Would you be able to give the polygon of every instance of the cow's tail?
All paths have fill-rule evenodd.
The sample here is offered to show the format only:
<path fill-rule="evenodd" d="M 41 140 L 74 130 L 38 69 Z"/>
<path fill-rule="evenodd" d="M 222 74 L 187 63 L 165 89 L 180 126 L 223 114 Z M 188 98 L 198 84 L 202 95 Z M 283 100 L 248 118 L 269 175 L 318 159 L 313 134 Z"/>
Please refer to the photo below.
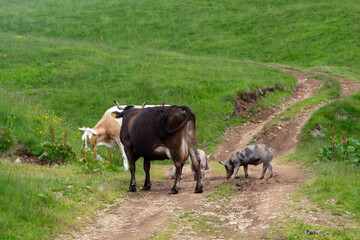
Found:
<path fill-rule="evenodd" d="M 201 162 L 197 148 L 196 129 L 196 118 L 194 112 L 193 114 L 189 108 L 190 113 L 191 113 L 188 121 L 186 126 L 187 138 L 190 160 L 195 171 L 195 176 L 194 176 L 197 182 L 195 190 L 195 193 L 202 193 L 203 191 L 203 186 L 201 182 L 202 178 L 202 176 L 200 168 L 200 160 Z"/>

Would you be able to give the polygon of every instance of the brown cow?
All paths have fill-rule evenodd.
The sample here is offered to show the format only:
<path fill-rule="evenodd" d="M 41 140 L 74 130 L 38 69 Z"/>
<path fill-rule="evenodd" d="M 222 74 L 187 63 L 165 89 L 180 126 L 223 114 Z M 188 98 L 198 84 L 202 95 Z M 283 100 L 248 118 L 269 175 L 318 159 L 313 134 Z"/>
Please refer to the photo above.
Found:
<path fill-rule="evenodd" d="M 122 112 L 113 112 L 116 116 L 116 118 L 123 117 L 123 122 L 120 134 L 121 142 L 123 143 L 130 167 L 131 177 L 129 191 L 136 191 L 135 170 L 135 163 L 140 157 L 144 158 L 143 166 L 146 176 L 143 190 L 151 190 L 150 171 L 150 160 L 157 160 L 172 159 L 176 168 L 176 175 L 173 187 L 169 193 L 174 194 L 178 193 L 179 186 L 182 169 L 185 162 L 190 156 L 197 178 L 195 193 L 203 193 L 201 181 L 200 160 L 198 156 L 195 123 L 195 115 L 187 106 L 165 106 L 139 109 L 129 106 Z"/>

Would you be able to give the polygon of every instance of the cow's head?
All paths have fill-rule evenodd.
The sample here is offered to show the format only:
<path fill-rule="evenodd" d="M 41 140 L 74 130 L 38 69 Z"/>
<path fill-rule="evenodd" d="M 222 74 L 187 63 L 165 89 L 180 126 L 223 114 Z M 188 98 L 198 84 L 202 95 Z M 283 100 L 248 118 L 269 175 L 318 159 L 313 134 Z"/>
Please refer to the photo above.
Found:
<path fill-rule="evenodd" d="M 88 140 L 93 148 L 96 144 L 97 132 L 93 129 L 85 127 L 79 128 L 78 126 L 78 129 L 84 132 L 82 136 L 82 144 L 84 148 L 88 151 L 90 151 L 91 150 L 88 145 Z"/>
<path fill-rule="evenodd" d="M 217 161 L 225 167 L 227 174 L 226 178 L 227 176 L 228 180 L 232 175 L 234 170 L 234 166 L 232 165 L 230 161 L 227 161 L 223 162 Z"/>

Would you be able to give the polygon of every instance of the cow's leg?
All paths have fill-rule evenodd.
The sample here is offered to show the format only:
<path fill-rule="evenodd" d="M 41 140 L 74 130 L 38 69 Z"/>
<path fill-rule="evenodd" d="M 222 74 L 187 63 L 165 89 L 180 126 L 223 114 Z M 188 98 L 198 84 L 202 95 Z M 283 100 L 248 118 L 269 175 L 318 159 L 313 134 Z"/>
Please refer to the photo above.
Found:
<path fill-rule="evenodd" d="M 179 181 L 176 182 L 176 189 L 179 190 L 180 190 L 180 180 L 182 179 L 182 175 L 184 170 L 184 163 L 181 163 L 181 173 Z"/>
<path fill-rule="evenodd" d="M 203 187 L 201 182 L 202 178 L 200 168 L 200 159 L 197 153 L 197 149 L 189 148 L 190 159 L 194 168 L 196 174 L 196 178 L 197 184 L 196 183 L 195 193 L 202 193 L 203 191 Z"/>
<path fill-rule="evenodd" d="M 145 172 L 146 176 L 145 178 L 145 182 L 143 187 L 142 190 L 149 190 L 151 189 L 150 172 L 150 160 L 146 159 L 144 159 L 143 168 Z"/>
<path fill-rule="evenodd" d="M 175 179 L 176 172 L 176 168 L 177 167 L 173 166 L 171 176 L 171 178 Z"/>
<path fill-rule="evenodd" d="M 135 172 L 136 168 L 135 163 L 137 159 L 134 155 L 132 151 L 130 150 L 126 150 L 129 161 L 130 167 L 131 178 L 128 192 L 136 192 L 136 187 Z"/>
<path fill-rule="evenodd" d="M 245 177 L 246 178 L 248 178 L 248 165 L 247 164 L 242 167 L 244 167 Z"/>
<path fill-rule="evenodd" d="M 174 184 L 169 193 L 172 194 L 177 194 L 178 192 L 177 186 L 178 186 L 180 181 L 182 168 L 181 166 L 181 162 L 178 160 L 174 160 L 174 165 L 176 169 L 175 180 L 174 179 Z"/>
<path fill-rule="evenodd" d="M 260 179 L 263 179 L 267 169 L 267 164 L 265 163 L 263 163 L 262 175 L 261 175 Z"/>

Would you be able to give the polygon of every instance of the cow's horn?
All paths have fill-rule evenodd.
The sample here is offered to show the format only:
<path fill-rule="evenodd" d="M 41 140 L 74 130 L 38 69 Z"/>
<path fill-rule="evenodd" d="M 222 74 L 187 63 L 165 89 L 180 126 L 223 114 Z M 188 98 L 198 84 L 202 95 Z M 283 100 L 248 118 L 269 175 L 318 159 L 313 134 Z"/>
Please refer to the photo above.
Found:
<path fill-rule="evenodd" d="M 219 163 L 225 166 L 225 163 L 223 163 L 219 161 L 218 160 Z"/>
<path fill-rule="evenodd" d="M 115 100 L 112 101 L 118 106 L 116 107 L 120 110 L 124 110 L 124 108 L 122 107 L 120 107 L 119 103 Z"/>
<path fill-rule="evenodd" d="M 148 102 L 149 104 L 149 101 L 145 101 L 142 105 L 142 107 L 143 109 Z"/>

